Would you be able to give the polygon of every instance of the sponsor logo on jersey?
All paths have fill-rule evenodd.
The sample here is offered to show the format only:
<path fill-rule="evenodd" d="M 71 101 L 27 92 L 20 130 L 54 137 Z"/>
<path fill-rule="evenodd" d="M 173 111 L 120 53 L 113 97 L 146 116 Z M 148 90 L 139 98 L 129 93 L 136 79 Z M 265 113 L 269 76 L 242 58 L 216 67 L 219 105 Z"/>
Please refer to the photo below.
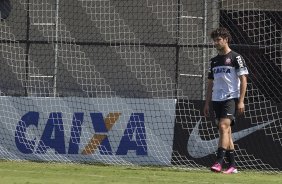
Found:
<path fill-rule="evenodd" d="M 226 68 L 222 67 L 223 68 L 214 68 L 213 71 L 214 74 L 223 73 L 231 73 L 231 72 L 230 68 Z"/>
<path fill-rule="evenodd" d="M 240 68 L 243 68 L 244 66 L 244 64 L 242 60 L 241 56 L 237 56 L 236 58 Z"/>

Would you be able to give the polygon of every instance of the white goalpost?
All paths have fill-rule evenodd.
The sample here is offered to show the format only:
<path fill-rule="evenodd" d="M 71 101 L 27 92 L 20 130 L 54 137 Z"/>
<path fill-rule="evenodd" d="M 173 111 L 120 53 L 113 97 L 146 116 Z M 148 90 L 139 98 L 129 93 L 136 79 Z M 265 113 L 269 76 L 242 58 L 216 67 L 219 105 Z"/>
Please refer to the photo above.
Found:
<path fill-rule="evenodd" d="M 250 72 L 246 97 L 246 111 L 233 128 L 233 138 L 235 142 L 235 160 L 239 169 L 248 169 L 265 172 L 274 172 L 282 170 L 280 154 L 282 145 L 282 88 L 281 84 L 282 74 L 282 46 L 282 3 L 272 0 L 186 0 L 35 0 L 10 0 L 12 7 L 10 15 L 0 22 L 0 54 L 1 58 L 0 87 L 1 94 L 0 99 L 0 158 L 6 160 L 23 160 L 96 163 L 128 165 L 154 165 L 198 169 L 206 169 L 214 162 L 218 139 L 218 131 L 212 117 L 206 118 L 202 112 L 205 96 L 209 59 L 216 55 L 209 33 L 219 26 L 229 28 L 233 38 L 230 47 L 243 56 Z"/>

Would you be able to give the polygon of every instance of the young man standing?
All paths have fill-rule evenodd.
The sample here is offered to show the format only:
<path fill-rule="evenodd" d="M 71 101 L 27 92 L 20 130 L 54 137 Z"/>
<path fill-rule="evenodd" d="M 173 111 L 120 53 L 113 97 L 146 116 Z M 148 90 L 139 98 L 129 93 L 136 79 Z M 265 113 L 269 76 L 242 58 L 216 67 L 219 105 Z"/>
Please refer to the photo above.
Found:
<path fill-rule="evenodd" d="M 247 77 L 248 71 L 243 57 L 229 48 L 229 44 L 231 40 L 231 36 L 229 32 L 226 28 L 220 27 L 215 30 L 211 33 L 211 37 L 218 52 L 218 55 L 210 60 L 210 67 L 208 77 L 208 83 L 205 106 L 204 107 L 204 115 L 208 117 L 210 100 L 212 101 L 213 109 L 215 113 L 215 120 L 218 124 L 219 134 L 219 138 L 216 163 L 211 168 L 212 171 L 221 172 L 225 155 L 230 165 L 224 173 L 228 174 L 237 172 L 234 159 L 234 146 L 231 133 L 231 127 L 235 122 L 235 113 L 243 114 L 245 106 L 244 101 L 247 85 Z"/>

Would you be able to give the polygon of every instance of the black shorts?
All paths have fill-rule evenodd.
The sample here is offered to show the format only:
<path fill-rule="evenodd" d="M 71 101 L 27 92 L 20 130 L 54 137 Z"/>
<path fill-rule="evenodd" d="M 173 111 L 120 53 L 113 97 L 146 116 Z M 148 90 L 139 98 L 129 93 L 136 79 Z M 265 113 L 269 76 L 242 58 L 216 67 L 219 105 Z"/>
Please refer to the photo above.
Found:
<path fill-rule="evenodd" d="M 236 111 L 236 107 L 238 102 L 238 100 L 236 97 L 235 99 L 231 99 L 224 101 L 214 101 L 212 102 L 213 106 L 213 109 L 215 113 L 216 121 L 219 121 L 221 117 L 222 118 L 230 118 L 231 122 L 231 126 L 233 126 L 235 122 Z"/>

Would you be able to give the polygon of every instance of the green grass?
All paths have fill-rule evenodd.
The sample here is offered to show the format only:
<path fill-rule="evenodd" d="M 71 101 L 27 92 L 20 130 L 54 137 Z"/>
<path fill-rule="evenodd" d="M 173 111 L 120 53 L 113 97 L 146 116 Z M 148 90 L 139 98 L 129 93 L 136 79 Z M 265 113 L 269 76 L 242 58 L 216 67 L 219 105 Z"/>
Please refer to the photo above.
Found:
<path fill-rule="evenodd" d="M 0 183 L 3 184 L 86 184 L 97 183 L 106 184 L 110 183 L 123 184 L 171 184 L 169 183 L 177 184 L 181 183 L 206 184 L 212 183 L 229 184 L 236 184 L 240 183 L 244 184 L 248 183 L 261 184 L 277 184 L 282 183 L 282 173 L 268 174 L 246 171 L 242 171 L 237 174 L 230 175 L 226 175 L 219 173 L 213 173 L 207 170 L 184 170 L 167 168 L 145 167 L 108 166 L 102 165 L 71 164 L 55 163 L 20 162 L 13 161 L 0 161 Z"/>

